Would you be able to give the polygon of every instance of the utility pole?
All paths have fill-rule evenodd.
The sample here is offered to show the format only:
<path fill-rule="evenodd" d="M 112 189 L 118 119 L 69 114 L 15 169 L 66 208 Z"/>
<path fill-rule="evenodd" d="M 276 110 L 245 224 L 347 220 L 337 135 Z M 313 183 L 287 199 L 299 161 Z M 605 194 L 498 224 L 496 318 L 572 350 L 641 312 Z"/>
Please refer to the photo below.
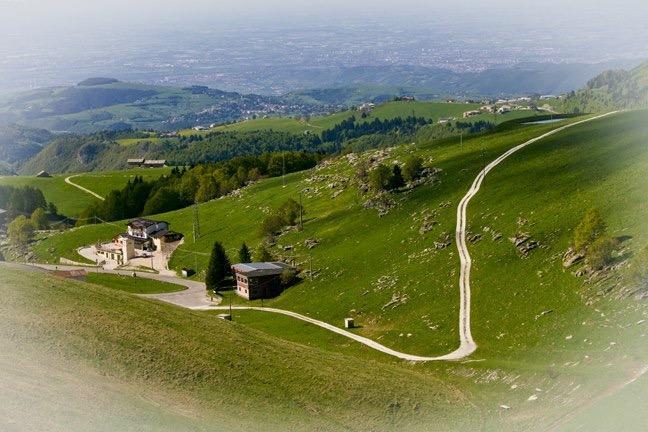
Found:
<path fill-rule="evenodd" d="M 286 168 L 285 163 L 285 152 L 282 152 L 282 187 L 284 187 L 286 186 L 285 181 Z"/>
<path fill-rule="evenodd" d="M 196 243 L 197 239 L 200 235 L 199 211 L 198 204 L 195 203 L 193 207 L 193 238 L 194 244 Z"/>
<path fill-rule="evenodd" d="M 303 204 L 302 206 L 303 198 L 303 193 L 301 190 L 299 194 L 300 200 L 299 199 L 300 211 L 300 230 L 303 230 Z"/>

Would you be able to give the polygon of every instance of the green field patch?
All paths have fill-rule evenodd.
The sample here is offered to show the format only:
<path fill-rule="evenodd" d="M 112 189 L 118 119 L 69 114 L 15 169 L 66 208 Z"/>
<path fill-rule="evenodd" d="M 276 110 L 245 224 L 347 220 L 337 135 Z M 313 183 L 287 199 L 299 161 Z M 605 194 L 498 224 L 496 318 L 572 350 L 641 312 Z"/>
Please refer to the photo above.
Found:
<path fill-rule="evenodd" d="M 185 290 L 185 286 L 150 279 L 127 276 L 89 272 L 86 277 L 87 282 L 117 290 L 134 294 L 156 294 L 176 292 Z"/>

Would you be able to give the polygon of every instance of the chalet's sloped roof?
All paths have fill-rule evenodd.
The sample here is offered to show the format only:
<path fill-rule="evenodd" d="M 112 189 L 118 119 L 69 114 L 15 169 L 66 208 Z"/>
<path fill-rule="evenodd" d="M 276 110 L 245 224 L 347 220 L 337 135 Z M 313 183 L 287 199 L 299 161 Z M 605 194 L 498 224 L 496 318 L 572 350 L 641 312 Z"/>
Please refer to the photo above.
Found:
<path fill-rule="evenodd" d="M 164 165 L 166 164 L 166 160 L 145 160 L 144 163 L 144 165 Z"/>
<path fill-rule="evenodd" d="M 152 226 L 163 223 L 166 223 L 168 226 L 168 223 L 164 221 L 155 221 L 148 219 L 142 218 L 138 218 L 130 221 L 127 226 L 138 229 L 145 229 Z"/>
<path fill-rule="evenodd" d="M 280 262 L 264 262 L 262 263 L 246 263 L 233 265 L 232 268 L 236 273 L 250 277 L 279 275 L 286 269 L 292 268 L 288 265 Z"/>
<path fill-rule="evenodd" d="M 145 160 L 144 158 L 134 158 L 132 159 L 127 159 L 127 163 L 132 164 L 143 164 Z"/>

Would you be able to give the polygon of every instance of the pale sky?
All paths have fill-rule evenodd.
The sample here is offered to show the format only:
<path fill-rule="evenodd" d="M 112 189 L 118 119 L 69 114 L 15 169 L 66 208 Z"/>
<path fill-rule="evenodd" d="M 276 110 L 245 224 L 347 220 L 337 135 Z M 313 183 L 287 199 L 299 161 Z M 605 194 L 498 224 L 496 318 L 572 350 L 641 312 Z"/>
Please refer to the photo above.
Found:
<path fill-rule="evenodd" d="M 38 23 L 38 26 L 54 26 L 62 20 L 73 21 L 85 21 L 94 25 L 107 25 L 138 21 L 143 25 L 147 23 L 214 20 L 219 21 L 244 17 L 264 18 L 269 20 L 293 17 L 297 15 L 313 15 L 332 21 L 348 18 L 360 18 L 364 16 L 391 17 L 417 16 L 421 18 L 454 20 L 463 17 L 474 17 L 496 25 L 499 19 L 515 17 L 537 24 L 544 22 L 551 24 L 552 20 L 567 17 L 573 18 L 575 24 L 583 24 L 582 20 L 595 20 L 598 24 L 613 23 L 617 25 L 624 23 L 631 25 L 648 19 L 648 0 L 480 0 L 261 0 L 51 0 L 0 0 L 0 13 L 5 17 L 2 25 L 12 27 Z"/>

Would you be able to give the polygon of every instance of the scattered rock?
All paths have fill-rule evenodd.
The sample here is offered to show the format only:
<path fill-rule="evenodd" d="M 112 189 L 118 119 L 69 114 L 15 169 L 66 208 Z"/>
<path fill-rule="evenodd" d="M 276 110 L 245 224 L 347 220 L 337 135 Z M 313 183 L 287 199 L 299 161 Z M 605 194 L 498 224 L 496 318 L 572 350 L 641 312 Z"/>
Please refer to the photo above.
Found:
<path fill-rule="evenodd" d="M 519 232 L 513 237 L 508 239 L 514 244 L 517 249 L 519 254 L 523 257 L 528 257 L 531 251 L 539 247 L 540 247 L 540 243 L 532 238 L 530 234 L 521 232 Z"/>
<path fill-rule="evenodd" d="M 549 309 L 551 310 L 546 310 L 535 316 L 535 320 L 539 319 L 540 318 L 549 314 L 553 313 L 553 309 Z"/>
<path fill-rule="evenodd" d="M 449 233 L 448 232 L 444 232 L 439 236 L 438 241 L 434 242 L 435 248 L 435 249 L 440 250 L 442 250 L 446 248 L 451 245 L 451 237 Z"/>
<path fill-rule="evenodd" d="M 467 240 L 472 244 L 474 244 L 478 242 L 482 239 L 482 235 L 480 234 L 474 234 L 468 233 Z"/>
<path fill-rule="evenodd" d="M 577 253 L 572 249 L 574 248 L 569 248 L 568 250 L 563 257 L 563 267 L 565 268 L 569 268 L 576 264 L 580 262 L 584 259 L 584 255 L 581 253 Z"/>
<path fill-rule="evenodd" d="M 314 248 L 319 245 L 319 240 L 315 238 L 309 238 L 304 241 L 304 246 L 309 250 Z"/>
<path fill-rule="evenodd" d="M 410 297 L 406 294 L 395 293 L 392 295 L 392 299 L 389 302 L 382 306 L 382 310 L 384 310 L 391 307 L 393 309 L 400 306 L 401 305 L 406 304 Z M 410 338 L 411 334 L 407 336 Z"/>

